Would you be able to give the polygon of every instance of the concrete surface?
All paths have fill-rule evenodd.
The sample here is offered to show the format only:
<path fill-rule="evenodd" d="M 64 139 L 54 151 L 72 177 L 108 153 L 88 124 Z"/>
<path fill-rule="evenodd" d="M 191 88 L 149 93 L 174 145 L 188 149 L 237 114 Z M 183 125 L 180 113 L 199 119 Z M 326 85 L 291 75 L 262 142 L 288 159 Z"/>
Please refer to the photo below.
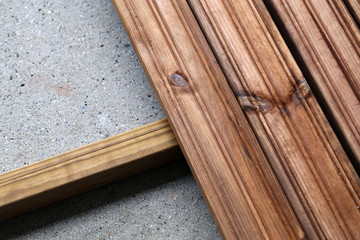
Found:
<path fill-rule="evenodd" d="M 163 118 L 164 116 L 115 10 L 109 0 L 75 1 L 26 1 L 0 1 L 0 174 L 8 171 L 69 150 Z M 22 216 L 0 223 L 0 239 L 220 239 L 220 236 L 185 161 L 179 161 L 173 163 L 52 205 Z"/>

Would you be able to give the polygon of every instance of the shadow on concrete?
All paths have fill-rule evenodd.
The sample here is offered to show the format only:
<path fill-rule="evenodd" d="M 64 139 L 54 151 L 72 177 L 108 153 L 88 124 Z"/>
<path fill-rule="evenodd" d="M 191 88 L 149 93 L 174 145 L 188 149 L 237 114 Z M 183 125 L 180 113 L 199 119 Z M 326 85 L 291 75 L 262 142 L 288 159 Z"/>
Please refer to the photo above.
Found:
<path fill-rule="evenodd" d="M 56 222 L 61 221 L 94 209 L 128 197 L 134 197 L 138 194 L 171 182 L 191 174 L 191 173 L 184 159 L 178 160 L 144 173 L 129 177 L 111 184 L 102 187 L 76 196 L 50 205 L 23 215 L 5 221 L 0 223 L 0 239 L 8 239 L 20 237 L 25 234 L 34 230 L 43 228 Z"/>

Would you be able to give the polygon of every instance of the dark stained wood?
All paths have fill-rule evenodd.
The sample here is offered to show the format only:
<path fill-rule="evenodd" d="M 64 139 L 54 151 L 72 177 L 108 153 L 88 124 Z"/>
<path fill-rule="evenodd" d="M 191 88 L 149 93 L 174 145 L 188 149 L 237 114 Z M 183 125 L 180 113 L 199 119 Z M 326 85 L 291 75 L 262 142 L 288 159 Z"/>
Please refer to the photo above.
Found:
<path fill-rule="evenodd" d="M 247 116 L 303 227 L 308 237 L 312 239 L 322 238 L 333 239 L 360 239 L 359 180 L 340 144 L 320 108 L 311 90 L 270 17 L 262 1 L 258 0 L 237 1 L 233 0 L 188 0 L 221 66 L 224 71 L 231 86 Z M 353 74 L 360 68 L 357 64 L 357 47 L 352 38 L 343 44 L 349 44 L 349 48 L 338 47 L 339 52 L 356 55 L 353 61 L 346 65 L 349 70 L 345 73 L 351 76 L 348 83 L 356 92 L 359 86 L 356 80 L 359 75 Z M 281 1 L 283 5 L 291 5 L 295 6 L 311 2 L 318 8 L 313 14 L 323 14 L 321 4 L 317 1 L 297 1 Z M 360 107 L 351 105 L 354 112 Z M 296 16 L 303 19 L 307 16 Z"/>
<path fill-rule="evenodd" d="M 0 221 L 28 212 L 35 209 L 106 184 L 119 179 L 125 177 L 150 169 L 175 159 L 182 157 L 180 149 L 167 121 L 162 120 L 157 122 L 120 134 L 71 151 L 0 175 Z"/>
<path fill-rule="evenodd" d="M 304 233 L 292 211 L 285 196 L 235 98 L 225 78 L 203 36 L 186 2 L 182 1 L 155 0 L 151 1 L 131 0 L 114 0 L 114 3 L 159 99 L 186 158 L 199 185 L 217 224 L 222 234 L 225 239 L 260 239 L 264 238 L 273 239 L 298 239 L 303 237 Z"/>

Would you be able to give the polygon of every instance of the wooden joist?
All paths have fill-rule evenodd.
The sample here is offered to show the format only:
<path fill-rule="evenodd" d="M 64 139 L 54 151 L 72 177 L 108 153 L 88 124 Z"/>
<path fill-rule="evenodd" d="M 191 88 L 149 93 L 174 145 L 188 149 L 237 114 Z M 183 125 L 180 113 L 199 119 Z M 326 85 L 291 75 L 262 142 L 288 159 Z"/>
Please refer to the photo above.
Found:
<path fill-rule="evenodd" d="M 0 221 L 9 218 L 16 216 L 49 204 L 114 181 L 155 167 L 182 156 L 180 149 L 167 121 L 162 120 L 94 143 L 71 151 L 4 174 L 0 175 Z"/>
<path fill-rule="evenodd" d="M 360 169 L 360 34 L 359 30 L 342 1 L 312 0 L 307 1 L 287 0 L 266 0 L 269 6 L 277 17 L 284 33 L 289 41 L 297 59 L 304 71 L 309 76 L 308 80 L 326 110 L 327 116 L 333 122 L 333 126 L 337 129 L 341 136 L 344 145 L 354 157 L 355 166 Z M 354 7 L 354 12 L 359 11 L 359 1 L 348 0 L 347 2 Z"/>
<path fill-rule="evenodd" d="M 251 1 L 221 0 L 189 0 L 197 18 L 219 62 L 223 69 L 232 88 L 248 118 L 302 225 L 308 237 L 312 239 L 321 238 L 356 239 L 360 238 L 359 179 L 319 106 L 306 81 L 277 30 L 262 1 L 256 0 Z M 353 61 L 349 63 L 347 73 L 352 74 L 348 83 L 355 91 L 343 88 L 344 94 L 348 90 L 352 93 L 357 91 L 357 82 L 351 82 L 360 76 L 353 74 L 360 70 L 358 61 L 357 48 L 348 41 L 349 46 L 347 54 L 354 52 Z M 355 106 L 353 101 L 348 107 L 352 110 L 352 120 L 356 123 L 360 118 L 360 105 Z M 282 1 L 293 6 L 305 4 L 304 1 Z M 358 142 L 354 143 L 356 151 L 360 150 Z M 356 134 L 360 131 L 359 127 L 354 129 Z M 326 10 L 322 4 L 322 11 Z"/>
<path fill-rule="evenodd" d="M 157 0 L 153 1 L 131 0 L 113 0 L 118 12 L 165 112 L 179 143 L 221 232 L 225 239 L 246 238 L 295 239 L 302 238 L 304 234 L 279 184 L 237 102 L 200 29 L 186 1 L 179 1 Z"/>

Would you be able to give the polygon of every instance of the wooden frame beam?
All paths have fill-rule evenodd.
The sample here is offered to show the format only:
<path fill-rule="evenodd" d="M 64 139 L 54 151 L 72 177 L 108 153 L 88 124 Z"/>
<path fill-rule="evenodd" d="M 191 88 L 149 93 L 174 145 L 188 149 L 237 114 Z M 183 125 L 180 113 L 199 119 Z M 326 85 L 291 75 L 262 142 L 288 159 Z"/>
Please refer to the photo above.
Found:
<path fill-rule="evenodd" d="M 132 130 L 50 158 L 0 175 L 0 221 L 28 212 L 35 209 L 95 188 L 128 176 L 153 168 L 182 156 L 180 149 L 167 121 L 164 119 Z"/>

